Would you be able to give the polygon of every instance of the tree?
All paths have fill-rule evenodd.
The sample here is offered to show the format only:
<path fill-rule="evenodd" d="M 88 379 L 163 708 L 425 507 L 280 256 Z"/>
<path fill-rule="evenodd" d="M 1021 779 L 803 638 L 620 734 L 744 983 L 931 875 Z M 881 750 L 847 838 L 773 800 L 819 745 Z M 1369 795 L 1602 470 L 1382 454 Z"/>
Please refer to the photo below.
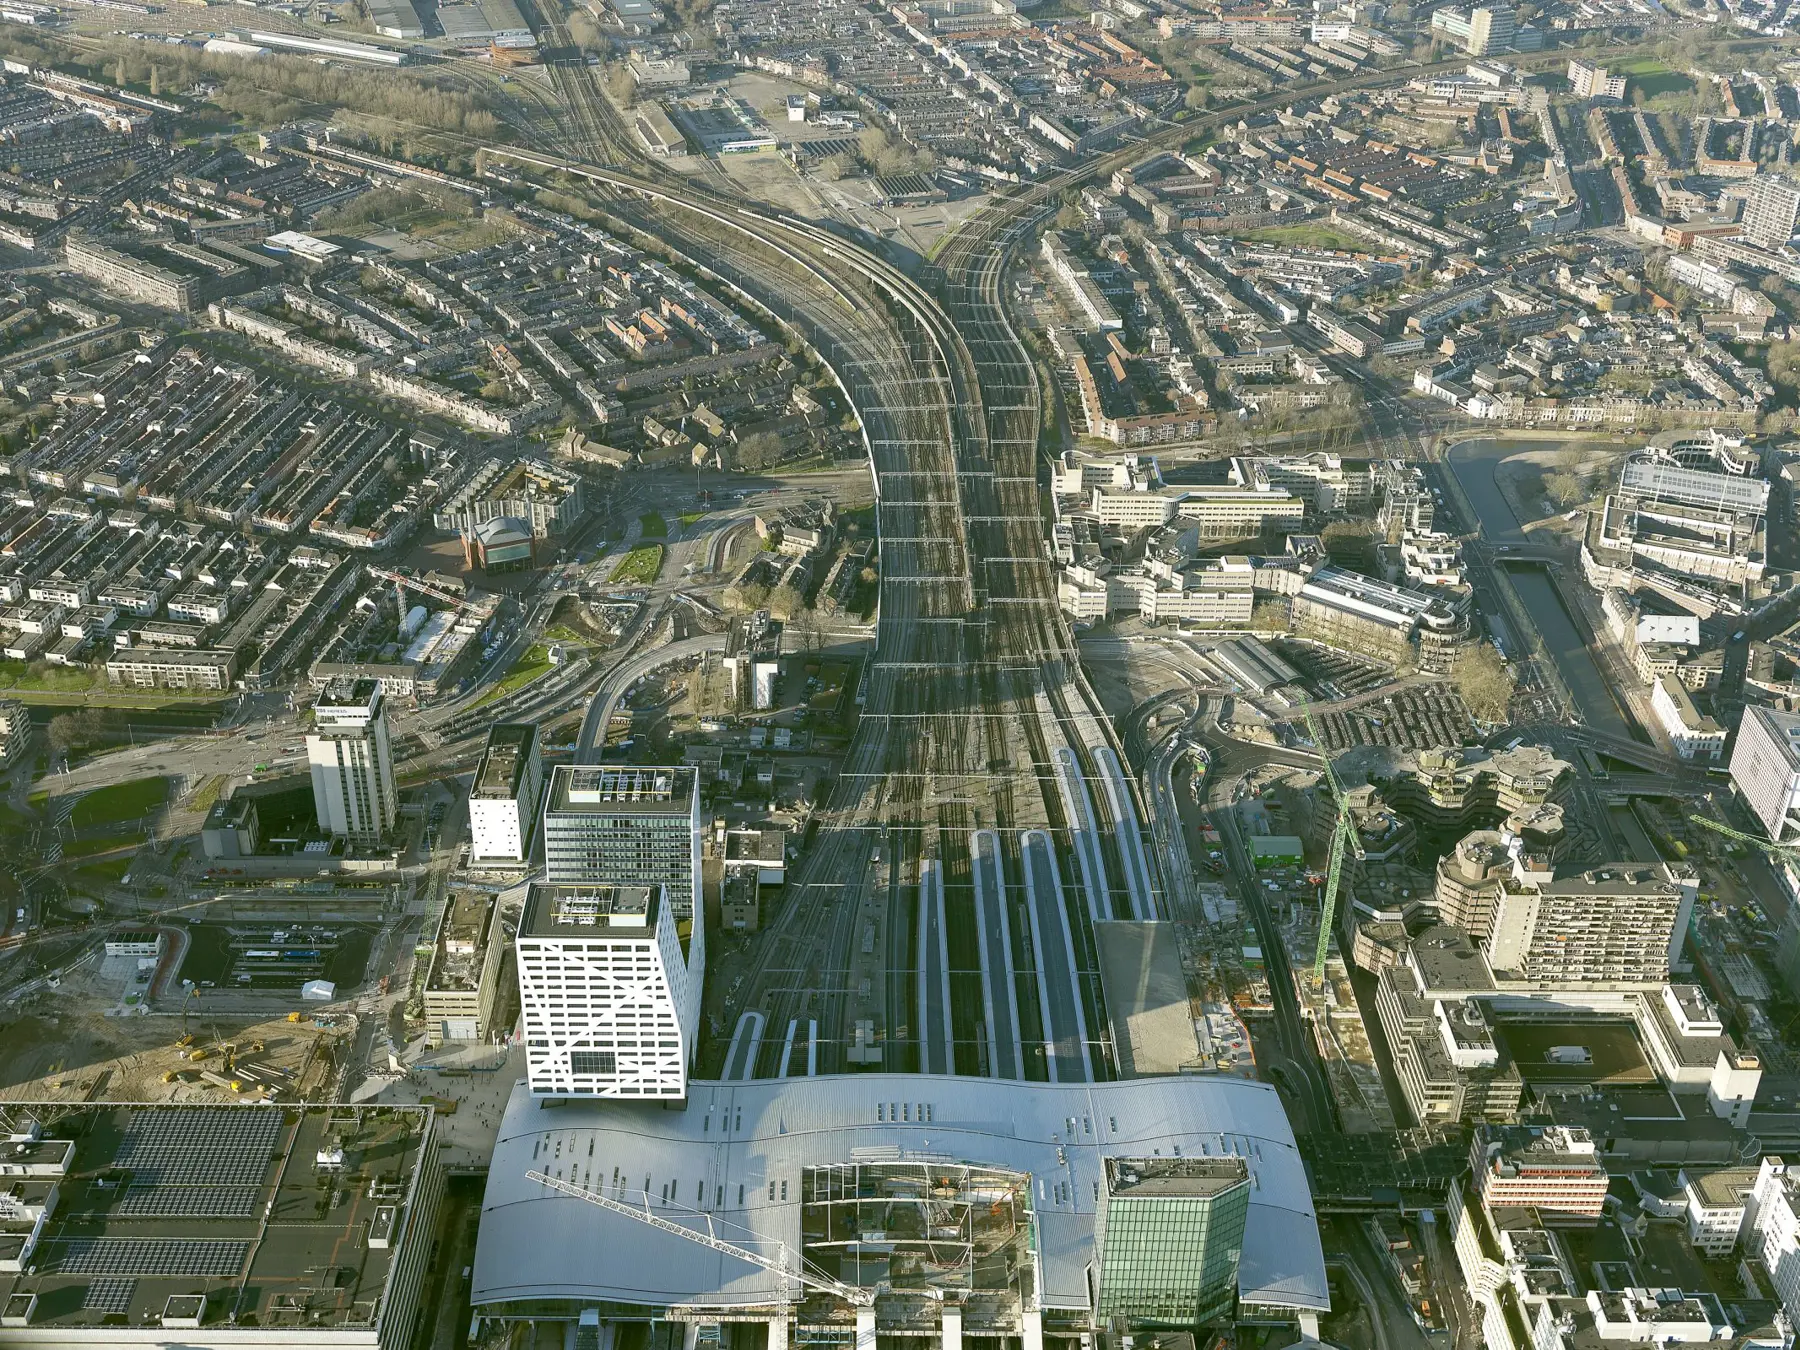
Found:
<path fill-rule="evenodd" d="M 576 10 L 568 17 L 567 28 L 573 44 L 585 53 L 605 54 L 611 50 L 611 44 L 601 33 L 593 17 L 586 10 Z"/>
<path fill-rule="evenodd" d="M 784 453 L 781 438 L 772 431 L 761 431 L 751 433 L 738 443 L 736 458 L 739 467 L 753 470 L 767 467 L 779 461 Z"/>
<path fill-rule="evenodd" d="M 817 610 L 809 609 L 803 611 L 795 618 L 790 626 L 797 632 L 803 652 L 817 652 L 823 646 L 824 632 L 823 621 Z"/>
<path fill-rule="evenodd" d="M 1549 499 L 1565 510 L 1578 504 L 1586 499 L 1587 493 L 1583 480 L 1571 471 L 1559 470 L 1544 475 L 1542 481 L 1544 490 Z"/>
<path fill-rule="evenodd" d="M 74 712 L 61 714 L 51 719 L 46 732 L 53 757 L 60 757 L 98 745 L 110 739 L 114 724 L 112 716 L 102 710 L 89 708 Z"/>
<path fill-rule="evenodd" d="M 1766 363 L 1767 373 L 1770 380 L 1790 395 L 1800 392 L 1800 341 L 1790 340 L 1771 342 L 1767 350 Z"/>
<path fill-rule="evenodd" d="M 1277 601 L 1263 601 L 1254 607 L 1250 620 L 1250 628 L 1259 631 L 1291 631 L 1292 622 L 1289 604 Z"/>
<path fill-rule="evenodd" d="M 804 597 L 797 587 L 784 583 L 771 593 L 768 600 L 768 606 L 772 616 L 784 622 L 791 620 L 801 613 L 804 606 Z"/>
<path fill-rule="evenodd" d="M 1505 718 L 1516 688 L 1516 679 L 1497 650 L 1490 643 L 1482 642 L 1470 647 L 1459 657 L 1452 670 L 1452 681 L 1472 716 L 1483 722 L 1499 722 Z"/>
<path fill-rule="evenodd" d="M 1207 105 L 1207 91 L 1203 86 L 1197 84 L 1189 86 L 1184 97 L 1184 106 L 1190 111 L 1198 112 L 1204 110 Z"/>

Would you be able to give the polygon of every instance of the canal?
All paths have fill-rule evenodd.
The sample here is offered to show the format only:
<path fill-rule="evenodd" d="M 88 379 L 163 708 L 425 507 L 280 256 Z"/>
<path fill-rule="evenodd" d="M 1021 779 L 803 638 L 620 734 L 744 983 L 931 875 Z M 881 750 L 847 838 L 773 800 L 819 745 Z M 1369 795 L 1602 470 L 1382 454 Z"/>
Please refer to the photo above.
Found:
<path fill-rule="evenodd" d="M 1538 565 L 1513 565 L 1504 569 L 1527 614 L 1531 617 L 1585 724 L 1597 731 L 1629 740 L 1635 738 L 1633 725 L 1624 717 L 1548 570 Z"/>
<path fill-rule="evenodd" d="M 1584 723 L 1597 731 L 1627 739 L 1641 739 L 1632 721 L 1623 714 L 1597 664 L 1587 642 L 1549 572 L 1539 565 L 1513 565 L 1504 569 L 1526 613 L 1532 619 Z M 1560 447 L 1558 441 L 1499 441 L 1484 438 L 1456 444 L 1445 458 L 1478 517 L 1482 536 L 1491 544 L 1521 544 L 1530 542 L 1498 484 L 1497 472 L 1502 461 L 1527 451 Z"/>

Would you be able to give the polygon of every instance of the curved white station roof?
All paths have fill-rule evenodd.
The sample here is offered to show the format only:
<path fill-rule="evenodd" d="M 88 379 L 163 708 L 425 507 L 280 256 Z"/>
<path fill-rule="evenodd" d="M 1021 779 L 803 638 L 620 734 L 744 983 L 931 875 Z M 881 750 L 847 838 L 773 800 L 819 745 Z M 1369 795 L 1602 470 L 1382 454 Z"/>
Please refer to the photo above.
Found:
<path fill-rule="evenodd" d="M 1231 1076 L 1181 1076 L 1091 1084 L 1054 1084 L 926 1075 L 860 1074 L 748 1082 L 692 1083 L 686 1110 L 612 1100 L 545 1105 L 517 1086 L 498 1132 L 481 1218 L 471 1294 L 475 1306 L 543 1299 L 640 1304 L 764 1305 L 783 1300 L 782 1280 L 760 1267 L 549 1189 L 525 1176 L 533 1170 L 637 1203 L 647 1190 L 653 1208 L 684 1222 L 689 1211 L 705 1208 L 726 1240 L 773 1255 L 778 1240 L 799 1251 L 803 1169 L 821 1164 L 907 1160 L 967 1162 L 1030 1174 L 1041 1259 L 1040 1303 L 1047 1308 L 1087 1309 L 1096 1210 L 1105 1157 L 1242 1156 L 1253 1181 L 1238 1290 L 1246 1303 L 1327 1310 L 1326 1274 L 1311 1196 L 1286 1114 L 1273 1087 Z"/>

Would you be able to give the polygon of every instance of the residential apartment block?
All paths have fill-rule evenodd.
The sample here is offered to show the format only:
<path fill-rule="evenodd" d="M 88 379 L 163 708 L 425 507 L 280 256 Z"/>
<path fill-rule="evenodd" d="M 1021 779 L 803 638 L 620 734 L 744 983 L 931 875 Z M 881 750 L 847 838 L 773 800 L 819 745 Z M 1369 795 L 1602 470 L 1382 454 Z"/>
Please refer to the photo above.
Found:
<path fill-rule="evenodd" d="M 305 737 L 319 828 L 365 846 L 380 844 L 391 834 L 396 819 L 397 799 L 384 695 L 380 682 L 373 679 L 337 681 L 325 689 L 314 703 L 314 730 Z"/>

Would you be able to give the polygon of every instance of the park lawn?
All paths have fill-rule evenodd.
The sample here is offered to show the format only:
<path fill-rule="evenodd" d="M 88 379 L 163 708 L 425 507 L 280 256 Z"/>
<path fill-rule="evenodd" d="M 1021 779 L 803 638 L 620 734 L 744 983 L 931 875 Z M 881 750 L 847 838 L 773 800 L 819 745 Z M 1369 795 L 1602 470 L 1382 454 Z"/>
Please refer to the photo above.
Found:
<path fill-rule="evenodd" d="M 70 818 L 71 824 L 77 831 L 100 825 L 133 821 L 164 803 L 167 796 L 167 779 L 157 776 L 110 785 L 86 794 L 76 805 Z"/>
<path fill-rule="evenodd" d="M 1635 77 L 1650 76 L 1669 72 L 1670 67 L 1658 58 L 1645 56 L 1611 67 L 1613 73 Z"/>
<path fill-rule="evenodd" d="M 1248 231 L 1235 236 L 1243 241 L 1349 252 L 1362 252 L 1367 250 L 1367 245 L 1352 235 L 1336 231 L 1322 225 L 1308 224 L 1295 224 Z"/>
<path fill-rule="evenodd" d="M 104 677 L 87 668 L 50 666 L 35 671 L 27 663 L 0 659 L 0 687 L 22 691 L 65 692 L 69 693 L 82 692 L 95 688 L 97 683 L 104 684 Z"/>
<path fill-rule="evenodd" d="M 129 847 L 135 849 L 140 840 L 138 836 L 129 834 L 109 834 L 104 836 L 70 841 L 64 844 L 62 855 L 64 861 L 87 857 Z"/>
<path fill-rule="evenodd" d="M 547 647 L 534 643 L 518 658 L 509 670 L 475 706 L 479 707 L 510 695 L 548 672 L 552 668 Z"/>
<path fill-rule="evenodd" d="M 610 575 L 610 584 L 649 584 L 655 581 L 660 572 L 665 552 L 659 543 L 634 548 L 620 560 Z"/>
<path fill-rule="evenodd" d="M 1666 94 L 1684 94 L 1692 92 L 1696 87 L 1692 79 L 1683 73 L 1666 70 L 1641 77 L 1634 77 L 1634 83 L 1643 94 L 1647 102 Z"/>
<path fill-rule="evenodd" d="M 106 859 L 80 865 L 74 869 L 75 877 L 92 882 L 109 883 L 117 883 L 129 872 L 133 864 L 133 857 Z"/>
<path fill-rule="evenodd" d="M 647 539 L 663 539 L 667 537 L 668 531 L 667 523 L 662 515 L 656 512 L 648 512 L 640 516 L 640 524 L 643 536 Z"/>

